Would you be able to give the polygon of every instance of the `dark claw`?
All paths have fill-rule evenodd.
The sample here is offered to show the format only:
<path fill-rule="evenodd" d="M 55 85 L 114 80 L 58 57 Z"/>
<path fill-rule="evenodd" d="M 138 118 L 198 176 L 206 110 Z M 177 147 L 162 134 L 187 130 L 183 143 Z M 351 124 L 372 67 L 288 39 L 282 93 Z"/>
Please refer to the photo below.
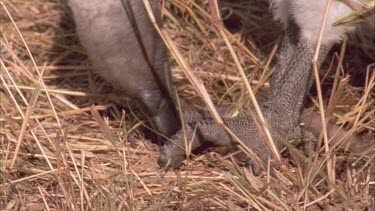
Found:
<path fill-rule="evenodd" d="M 176 169 L 180 167 L 185 159 L 185 154 L 183 150 L 178 148 L 170 142 L 169 142 L 164 144 L 164 145 L 160 147 L 160 154 L 158 159 L 158 163 L 160 168 L 165 170 Z"/>
<path fill-rule="evenodd" d="M 260 174 L 264 169 L 260 166 L 250 159 L 248 159 L 250 158 L 246 159 L 245 164 L 252 172 L 255 176 L 261 175 Z"/>

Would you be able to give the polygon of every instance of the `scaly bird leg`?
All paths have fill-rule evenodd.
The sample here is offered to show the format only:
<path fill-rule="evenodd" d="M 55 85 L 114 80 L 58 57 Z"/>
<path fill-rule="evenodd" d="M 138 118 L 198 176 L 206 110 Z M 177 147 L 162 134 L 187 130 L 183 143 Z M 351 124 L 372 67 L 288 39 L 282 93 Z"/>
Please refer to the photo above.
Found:
<path fill-rule="evenodd" d="M 261 109 L 267 123 L 271 131 L 274 139 L 279 147 L 290 137 L 297 137 L 302 134 L 294 134 L 297 127 L 306 94 L 312 83 L 311 61 L 314 53 L 314 46 L 305 43 L 299 39 L 299 29 L 292 19 L 290 20 L 287 29 L 281 54 L 284 60 L 279 62 L 271 87 L 268 92 L 267 98 Z M 187 145 L 193 150 L 202 145 L 203 142 L 210 142 L 216 145 L 233 145 L 235 143 L 231 136 L 220 126 L 211 120 L 206 121 L 200 121 L 195 124 L 188 124 L 185 130 Z M 271 154 L 267 146 L 265 145 L 263 136 L 254 120 L 248 117 L 224 119 L 225 124 L 242 140 L 244 144 L 253 149 L 263 161 L 267 161 Z M 159 160 L 160 167 L 173 168 L 180 166 L 186 153 L 185 141 L 183 131 L 179 131 L 178 133 L 171 137 L 172 141 L 167 143 L 161 148 Z M 319 64 L 321 63 L 331 46 L 323 46 L 321 50 L 321 55 L 319 59 Z M 254 171 L 257 172 L 256 166 L 252 166 Z"/>

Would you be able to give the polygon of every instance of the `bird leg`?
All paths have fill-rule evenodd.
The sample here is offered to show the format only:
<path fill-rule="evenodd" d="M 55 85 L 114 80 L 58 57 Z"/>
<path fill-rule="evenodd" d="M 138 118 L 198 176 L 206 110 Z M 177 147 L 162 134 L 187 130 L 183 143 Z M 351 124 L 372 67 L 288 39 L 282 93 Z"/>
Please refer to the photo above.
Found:
<path fill-rule="evenodd" d="M 290 20 L 287 29 L 281 53 L 283 60 L 278 62 L 274 78 L 265 101 L 261 108 L 263 115 L 274 140 L 279 147 L 290 137 L 302 137 L 298 124 L 303 106 L 303 102 L 312 83 L 313 76 L 312 73 L 311 62 L 315 51 L 314 46 L 307 44 L 302 40 L 300 40 L 299 29 L 292 19 Z M 205 120 L 186 124 L 185 131 L 181 130 L 171 137 L 171 141 L 162 146 L 160 151 L 159 164 L 162 168 L 176 168 L 180 166 L 186 155 L 186 148 L 188 145 L 190 150 L 194 150 L 205 142 L 209 142 L 220 146 L 237 144 L 225 129 L 212 120 Z M 225 124 L 232 130 L 245 145 L 254 150 L 262 161 L 267 161 L 271 154 L 264 141 L 264 137 L 258 127 L 256 121 L 249 117 L 239 117 L 230 119 L 224 119 Z M 322 46 L 321 53 L 318 63 L 320 65 L 330 48 L 330 46 Z M 254 172 L 259 172 L 259 168 L 251 163 Z"/>

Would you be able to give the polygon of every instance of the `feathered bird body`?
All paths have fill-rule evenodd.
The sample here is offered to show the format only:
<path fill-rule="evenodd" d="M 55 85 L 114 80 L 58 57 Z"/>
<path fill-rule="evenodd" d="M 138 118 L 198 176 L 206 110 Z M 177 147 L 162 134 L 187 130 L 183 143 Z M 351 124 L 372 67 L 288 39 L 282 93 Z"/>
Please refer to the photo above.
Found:
<path fill-rule="evenodd" d="M 289 19 L 293 17 L 301 32 L 301 39 L 307 43 L 314 44 L 317 42 L 326 7 L 327 1 L 319 0 L 271 0 L 271 6 L 275 19 L 281 21 L 285 29 Z M 352 24 L 345 24 L 334 26 L 332 24 L 351 13 L 354 10 L 359 9 L 363 6 L 371 2 L 371 0 L 357 0 L 345 1 L 333 0 L 330 6 L 326 24 L 326 26 L 322 41 L 322 45 L 331 45 L 340 42 L 347 34 L 355 31 L 356 26 Z M 367 24 L 374 25 L 369 20 Z"/>
<path fill-rule="evenodd" d="M 154 32 L 152 25 L 147 15 L 142 0 L 126 0 L 128 5 L 121 4 L 122 0 L 93 0 L 89 1 L 69 0 L 69 4 L 73 12 L 81 42 L 88 51 L 89 56 L 98 69 L 98 73 L 120 90 L 125 94 L 137 100 L 149 117 L 155 129 L 167 136 L 172 135 L 179 127 L 178 117 L 173 103 L 167 95 L 171 93 L 168 63 L 162 41 Z M 271 0 L 271 6 L 274 13 L 274 17 L 282 23 L 286 32 L 280 52 L 279 60 L 268 91 L 266 99 L 261 109 L 274 140 L 279 147 L 289 139 L 298 138 L 304 138 L 305 134 L 303 130 L 299 125 L 304 100 L 311 85 L 313 77 L 311 67 L 311 60 L 315 52 L 315 47 L 318 40 L 327 2 L 322 0 Z M 225 130 L 212 119 L 187 123 L 187 128 L 178 132 L 171 137 L 172 141 L 164 144 L 161 149 L 159 163 L 161 167 L 172 168 L 178 167 L 186 156 L 185 146 L 189 146 L 194 149 L 200 146 L 205 142 L 211 142 L 217 145 L 232 145 L 237 143 Z M 339 42 L 349 33 L 355 31 L 355 26 L 348 23 L 333 27 L 333 23 L 349 14 L 354 8 L 358 8 L 371 0 L 350 0 L 350 4 L 343 1 L 333 0 L 330 6 L 318 62 L 318 67 L 333 44 Z M 224 120 L 227 126 L 241 139 L 243 143 L 257 152 L 262 161 L 267 161 L 271 154 L 269 149 L 265 143 L 263 134 L 259 129 L 258 124 L 250 117 L 237 118 Z M 158 21 L 161 22 L 160 12 L 157 7 L 157 1 L 152 1 L 154 10 L 158 15 Z M 186 145 L 185 139 L 192 142 Z"/>
<path fill-rule="evenodd" d="M 123 94 L 137 101 L 143 111 L 149 118 L 154 129 L 165 136 L 169 136 L 176 132 L 179 128 L 179 119 L 173 102 L 171 96 L 172 95 L 170 73 L 166 51 L 164 44 L 156 33 L 148 16 L 142 1 L 138 0 L 123 1 L 128 4 L 123 5 L 121 0 L 68 0 L 68 4 L 71 8 L 76 25 L 78 35 L 83 46 L 85 47 L 90 58 L 96 68 L 96 72 Z M 152 1 L 152 7 L 156 15 L 157 22 L 161 24 L 161 14 L 157 1 Z"/>

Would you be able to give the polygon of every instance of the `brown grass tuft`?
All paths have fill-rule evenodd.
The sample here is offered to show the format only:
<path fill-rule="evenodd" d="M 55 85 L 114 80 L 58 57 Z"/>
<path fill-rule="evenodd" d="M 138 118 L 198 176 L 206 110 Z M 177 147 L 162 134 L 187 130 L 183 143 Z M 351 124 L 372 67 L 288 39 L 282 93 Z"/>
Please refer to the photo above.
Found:
<path fill-rule="evenodd" d="M 212 152 L 196 156 L 177 172 L 160 172 L 156 161 L 158 156 L 158 146 L 150 142 L 143 116 L 131 100 L 125 100 L 114 93 L 111 87 L 89 71 L 92 67 L 86 56 L 85 51 L 79 44 L 69 12 L 60 1 L 48 0 L 0 0 L 0 56 L 0 117 L 1 187 L 0 209 L 5 210 L 238 210 L 344 209 L 348 207 L 374 210 L 375 181 L 373 152 L 357 156 L 345 152 L 341 149 L 334 148 L 329 152 L 335 169 L 335 189 L 330 189 L 327 182 L 325 163 L 327 154 L 322 151 L 320 157 L 309 154 L 304 158 L 303 150 L 282 153 L 291 171 L 289 175 L 276 170 L 273 176 L 254 177 L 237 159 L 240 151 L 227 154 Z M 241 112 L 250 106 L 248 94 L 232 57 L 222 37 L 215 30 L 210 16 L 208 1 L 192 1 L 166 0 L 164 14 L 165 29 L 190 67 L 190 71 L 200 78 L 214 103 L 230 107 Z M 334 48 L 321 69 L 325 74 L 323 78 L 323 98 L 327 107 L 333 83 L 332 76 L 336 75 L 346 79 L 335 82 L 337 89 L 329 107 L 334 121 L 361 135 L 367 135 L 370 141 L 375 139 L 374 46 L 357 43 L 340 50 L 340 46 Z M 222 1 L 222 11 L 227 29 L 226 34 L 255 93 L 269 86 L 267 80 L 273 70 L 276 59 L 275 52 L 281 39 L 281 28 L 271 20 L 266 2 L 236 1 Z M 183 108 L 199 108 L 204 104 L 175 61 L 171 59 L 174 83 Z M 318 108 L 313 89 L 309 104 Z M 352 78 L 342 73 L 352 72 Z"/>

